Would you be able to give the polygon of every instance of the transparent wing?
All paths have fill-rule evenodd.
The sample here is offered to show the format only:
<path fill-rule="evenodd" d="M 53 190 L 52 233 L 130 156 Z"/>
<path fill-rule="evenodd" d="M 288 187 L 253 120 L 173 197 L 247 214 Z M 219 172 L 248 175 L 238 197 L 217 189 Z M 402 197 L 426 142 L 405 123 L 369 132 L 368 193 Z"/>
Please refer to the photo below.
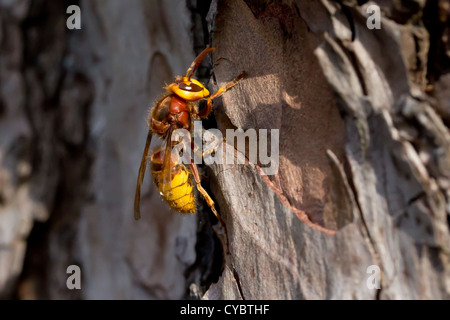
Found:
<path fill-rule="evenodd" d="M 171 138 L 172 140 L 173 127 L 170 127 L 166 138 L 163 145 L 164 155 L 162 171 L 162 183 L 161 190 L 163 193 L 167 193 L 171 190 L 172 170 L 173 164 L 171 160 L 172 158 L 172 145 Z"/>
<path fill-rule="evenodd" d="M 142 157 L 140 166 L 139 171 L 136 189 L 134 204 L 134 216 L 136 220 L 140 219 L 140 199 L 141 185 L 143 181 L 146 169 L 150 144 L 151 144 L 152 134 L 151 130 L 149 130 L 147 137 L 146 143 Z"/>

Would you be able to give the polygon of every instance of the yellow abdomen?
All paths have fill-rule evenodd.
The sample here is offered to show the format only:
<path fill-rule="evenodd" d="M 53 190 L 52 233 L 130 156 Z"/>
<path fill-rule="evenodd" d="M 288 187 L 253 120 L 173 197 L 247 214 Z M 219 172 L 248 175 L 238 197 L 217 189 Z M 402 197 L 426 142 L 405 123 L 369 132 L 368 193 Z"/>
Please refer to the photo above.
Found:
<path fill-rule="evenodd" d="M 180 170 L 175 174 L 170 182 L 170 186 L 165 186 L 163 189 L 163 182 L 161 178 L 161 171 L 152 171 L 155 181 L 155 182 L 161 195 L 170 206 L 177 211 L 183 213 L 196 213 L 194 192 L 193 191 L 193 186 L 189 178 L 189 174 L 185 167 L 180 167 Z"/>

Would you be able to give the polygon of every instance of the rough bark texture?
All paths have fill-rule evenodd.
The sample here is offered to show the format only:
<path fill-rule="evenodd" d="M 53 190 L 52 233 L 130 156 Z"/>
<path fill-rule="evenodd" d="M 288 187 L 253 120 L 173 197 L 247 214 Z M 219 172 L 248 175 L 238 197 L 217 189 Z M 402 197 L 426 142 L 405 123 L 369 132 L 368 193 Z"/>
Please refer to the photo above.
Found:
<path fill-rule="evenodd" d="M 36 0 L 0 1 L 0 298 L 117 299 L 176 299 L 190 297 L 220 299 L 450 299 L 450 136 L 448 128 L 450 121 L 450 4 L 449 0 L 371 1 L 235 1 L 81 1 L 82 30 L 68 30 L 65 26 L 69 2 Z M 272 176 L 264 176 L 258 164 L 207 166 L 211 193 L 226 224 L 229 247 L 223 254 L 210 222 L 211 213 L 199 200 L 199 214 L 183 216 L 172 212 L 162 200 L 149 176 L 143 186 L 142 220 L 133 221 L 132 207 L 137 171 L 145 141 L 147 110 L 162 92 L 163 85 L 184 72 L 194 58 L 208 43 L 215 47 L 210 65 L 207 58 L 197 74 L 213 91 L 245 69 L 247 77 L 214 103 L 215 112 L 205 127 L 279 130 L 279 172 Z M 66 289 L 66 268 L 75 263 L 82 269 L 82 290 Z M 381 30 L 369 30 L 366 25 L 368 5 L 379 4 L 382 14 Z M 381 271 L 381 290 L 367 288 L 368 266 L 377 265 Z M 224 151 L 235 152 L 231 142 L 223 144 Z M 209 81 L 212 71 L 217 82 Z"/>
<path fill-rule="evenodd" d="M 210 14 L 213 30 L 213 41 L 218 47 L 215 57 L 230 57 L 215 68 L 217 78 L 224 81 L 241 69 L 248 68 L 249 78 L 239 88 L 224 96 L 224 114 L 230 121 L 218 122 L 244 128 L 280 128 L 280 172 L 273 180 L 260 176 L 256 167 L 216 166 L 212 168 L 215 183 L 213 189 L 227 222 L 231 249 L 228 265 L 232 271 L 223 281 L 239 281 L 240 296 L 226 283 L 215 284 L 206 295 L 210 298 L 301 298 L 312 299 L 373 298 L 390 299 L 449 298 L 450 285 L 448 214 L 450 142 L 448 130 L 424 93 L 429 36 L 420 19 L 424 3 L 415 1 L 410 12 L 402 12 L 402 22 L 393 21 L 401 3 L 383 6 L 382 30 L 369 30 L 366 26 L 366 7 L 350 2 L 343 4 L 330 1 L 266 3 L 236 1 L 219 1 Z M 368 290 L 366 269 L 371 265 L 379 266 L 382 273 L 381 290 Z M 235 46 L 237 35 L 247 45 Z"/>

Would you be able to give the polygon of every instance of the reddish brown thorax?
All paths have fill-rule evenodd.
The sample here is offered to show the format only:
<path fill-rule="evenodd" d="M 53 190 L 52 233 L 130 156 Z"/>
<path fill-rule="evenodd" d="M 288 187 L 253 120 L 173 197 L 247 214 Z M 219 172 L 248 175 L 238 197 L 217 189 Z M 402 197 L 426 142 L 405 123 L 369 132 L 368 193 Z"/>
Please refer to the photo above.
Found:
<path fill-rule="evenodd" d="M 177 128 L 181 128 L 189 130 L 191 125 L 190 116 L 190 111 L 187 102 L 183 99 L 173 94 L 170 105 L 170 113 L 168 118 L 169 122 L 175 123 Z"/>
<path fill-rule="evenodd" d="M 170 113 L 175 114 L 185 111 L 189 111 L 187 104 L 187 102 L 183 99 L 175 95 L 172 95 L 172 97 L 170 105 Z"/>
<path fill-rule="evenodd" d="M 166 134 L 170 126 L 174 124 L 175 129 L 181 128 L 189 130 L 191 126 L 190 109 L 187 101 L 173 94 L 172 94 L 162 99 L 153 110 L 150 121 L 153 132 L 162 136 Z"/>

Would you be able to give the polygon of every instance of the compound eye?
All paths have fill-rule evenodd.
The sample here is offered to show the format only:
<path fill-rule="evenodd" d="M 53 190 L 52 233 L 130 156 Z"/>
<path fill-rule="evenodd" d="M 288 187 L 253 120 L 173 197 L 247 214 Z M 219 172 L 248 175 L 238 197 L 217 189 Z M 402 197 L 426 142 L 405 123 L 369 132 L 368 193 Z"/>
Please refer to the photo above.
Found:
<path fill-rule="evenodd" d="M 199 86 L 194 83 L 191 82 L 190 84 L 182 83 L 179 84 L 178 88 L 185 91 L 194 92 L 199 92 L 203 90 L 203 88 Z"/>

